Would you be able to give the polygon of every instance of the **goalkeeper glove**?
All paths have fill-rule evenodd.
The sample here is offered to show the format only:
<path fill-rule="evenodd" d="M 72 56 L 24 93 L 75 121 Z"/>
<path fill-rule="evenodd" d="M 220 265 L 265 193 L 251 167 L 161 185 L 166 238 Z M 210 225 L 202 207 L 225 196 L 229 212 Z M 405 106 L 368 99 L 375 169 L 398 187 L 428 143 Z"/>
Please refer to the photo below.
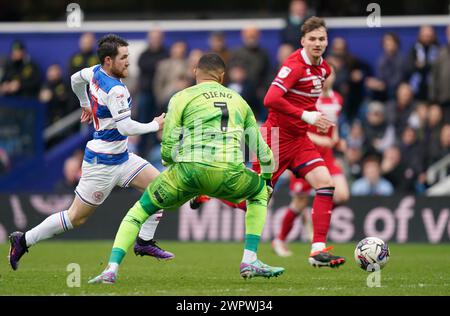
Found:
<path fill-rule="evenodd" d="M 272 173 L 261 173 L 261 176 L 264 181 L 265 181 L 266 185 L 269 195 L 268 201 L 271 197 L 273 192 L 274 191 L 272 182 L 271 177 L 272 179 Z"/>

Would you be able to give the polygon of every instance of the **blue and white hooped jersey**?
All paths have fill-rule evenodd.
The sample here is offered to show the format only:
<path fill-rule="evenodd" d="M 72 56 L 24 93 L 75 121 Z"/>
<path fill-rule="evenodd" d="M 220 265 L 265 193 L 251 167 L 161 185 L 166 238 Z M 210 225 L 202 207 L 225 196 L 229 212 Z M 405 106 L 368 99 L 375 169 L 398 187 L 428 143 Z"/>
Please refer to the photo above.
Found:
<path fill-rule="evenodd" d="M 84 160 L 91 163 L 97 163 L 109 165 L 118 165 L 128 160 L 128 137 L 123 135 L 118 131 L 116 123 L 131 116 L 131 105 L 132 101 L 128 90 L 121 80 L 110 76 L 102 69 L 99 64 L 90 68 L 86 68 L 80 71 L 80 76 L 84 81 L 89 82 L 90 100 L 93 117 L 93 122 L 95 129 L 92 140 L 87 143 L 85 153 Z"/>

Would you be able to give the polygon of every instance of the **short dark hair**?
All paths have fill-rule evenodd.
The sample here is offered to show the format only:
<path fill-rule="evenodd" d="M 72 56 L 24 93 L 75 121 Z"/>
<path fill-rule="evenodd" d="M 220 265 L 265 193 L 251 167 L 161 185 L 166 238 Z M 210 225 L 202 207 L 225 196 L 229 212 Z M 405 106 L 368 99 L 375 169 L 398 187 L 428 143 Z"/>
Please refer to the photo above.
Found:
<path fill-rule="evenodd" d="M 116 57 L 118 54 L 118 48 L 121 47 L 125 46 L 125 47 L 129 45 L 129 43 L 119 36 L 115 34 L 108 34 L 103 37 L 98 41 L 98 45 L 97 54 L 101 64 L 103 65 L 106 57 L 109 56 L 112 58 Z"/>
<path fill-rule="evenodd" d="M 400 38 L 399 37 L 396 33 L 392 32 L 388 32 L 383 35 L 382 42 L 383 42 L 386 37 L 390 37 L 395 43 L 397 46 L 397 48 L 400 48 L 401 44 Z"/>
<path fill-rule="evenodd" d="M 199 69 L 206 72 L 221 72 L 225 71 L 225 64 L 221 57 L 219 55 L 212 53 L 207 53 L 202 56 L 199 61 L 197 67 Z"/>
<path fill-rule="evenodd" d="M 15 40 L 12 44 L 11 47 L 11 51 L 18 50 L 20 50 L 25 51 L 26 49 L 25 45 L 20 41 L 19 40 Z"/>
<path fill-rule="evenodd" d="M 301 36 L 303 37 L 308 33 L 315 30 L 320 28 L 323 27 L 326 29 L 327 29 L 324 19 L 314 16 L 312 16 L 305 21 L 301 27 Z"/>
<path fill-rule="evenodd" d="M 374 152 L 374 150 L 369 150 L 368 154 L 367 152 L 363 159 L 363 165 L 364 165 L 369 162 L 374 162 L 378 164 L 378 165 L 381 164 L 382 160 L 381 154 Z"/>

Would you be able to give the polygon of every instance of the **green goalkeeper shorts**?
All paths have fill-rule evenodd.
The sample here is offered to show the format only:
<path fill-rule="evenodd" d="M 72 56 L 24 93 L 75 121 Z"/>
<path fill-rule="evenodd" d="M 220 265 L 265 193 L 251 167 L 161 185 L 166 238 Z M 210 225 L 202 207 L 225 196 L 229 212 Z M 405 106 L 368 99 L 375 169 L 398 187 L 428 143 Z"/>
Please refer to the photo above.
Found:
<path fill-rule="evenodd" d="M 179 207 L 190 199 L 199 195 L 205 195 L 229 201 L 233 203 L 238 203 L 244 200 L 255 197 L 265 186 L 265 182 L 255 171 L 246 168 L 244 164 L 227 164 L 225 168 L 213 167 L 199 163 L 191 162 L 180 162 L 172 165 L 158 176 L 147 188 L 140 199 L 140 203 L 144 209 L 147 209 L 150 202 L 162 209 Z M 267 205 L 267 200 L 260 202 Z"/>

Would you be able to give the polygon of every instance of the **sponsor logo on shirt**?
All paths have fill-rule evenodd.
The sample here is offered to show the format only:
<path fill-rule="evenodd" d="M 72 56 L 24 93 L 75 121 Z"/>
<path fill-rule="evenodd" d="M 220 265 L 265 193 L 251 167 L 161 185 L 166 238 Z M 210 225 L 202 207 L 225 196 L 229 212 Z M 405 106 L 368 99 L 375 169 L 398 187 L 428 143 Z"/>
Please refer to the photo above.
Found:
<path fill-rule="evenodd" d="M 292 69 L 286 66 L 283 66 L 280 70 L 278 74 L 278 77 L 284 79 L 285 77 L 286 79 L 288 75 L 289 75 L 292 70 Z"/>

